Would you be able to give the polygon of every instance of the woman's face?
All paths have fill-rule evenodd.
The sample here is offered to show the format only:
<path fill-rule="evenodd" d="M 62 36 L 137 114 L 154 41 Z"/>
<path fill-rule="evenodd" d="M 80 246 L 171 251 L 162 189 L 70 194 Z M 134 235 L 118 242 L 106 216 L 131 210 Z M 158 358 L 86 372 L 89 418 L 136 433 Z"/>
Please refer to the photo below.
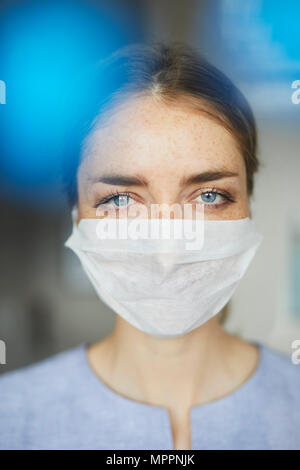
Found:
<path fill-rule="evenodd" d="M 238 219 L 250 216 L 247 193 L 245 164 L 234 137 L 220 124 L 206 115 L 187 106 L 179 100 L 176 105 L 163 103 L 151 97 L 135 97 L 126 101 L 114 111 L 104 126 L 96 128 L 87 139 L 83 159 L 78 172 L 78 218 L 97 218 L 97 209 L 106 210 L 106 217 L 123 217 L 128 209 L 138 211 L 147 208 L 148 212 L 153 204 L 182 207 L 186 204 L 191 204 L 194 209 L 204 208 L 204 217 L 208 219 Z"/>

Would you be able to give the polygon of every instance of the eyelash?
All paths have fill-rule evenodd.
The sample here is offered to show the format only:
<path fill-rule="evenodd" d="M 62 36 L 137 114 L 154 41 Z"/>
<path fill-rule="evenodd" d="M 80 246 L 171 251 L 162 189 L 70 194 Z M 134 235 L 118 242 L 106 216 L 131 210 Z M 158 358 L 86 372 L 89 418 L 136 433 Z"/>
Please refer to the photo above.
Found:
<path fill-rule="evenodd" d="M 217 195 L 220 195 L 224 200 L 225 198 L 225 202 L 219 203 L 207 203 L 206 205 L 207 207 L 211 206 L 214 207 L 222 206 L 229 203 L 233 203 L 236 202 L 232 195 L 226 191 L 221 191 L 214 187 L 210 187 L 212 188 L 205 188 L 195 197 L 198 197 L 206 193 L 213 193 Z"/>
<path fill-rule="evenodd" d="M 124 191 L 125 192 L 113 191 L 112 191 L 104 198 L 95 202 L 94 208 L 97 208 L 99 205 L 104 204 L 108 202 L 114 198 L 116 196 L 126 196 L 131 197 L 132 194 L 128 192 Z"/>
<path fill-rule="evenodd" d="M 235 200 L 229 193 L 224 191 L 220 191 L 213 187 L 213 188 L 206 189 L 206 188 L 195 197 L 197 197 L 201 196 L 203 194 L 207 193 L 207 192 L 222 196 L 226 201 L 225 203 L 215 203 L 207 204 L 207 206 L 222 206 L 225 204 L 229 203 L 233 203 L 236 201 Z M 119 196 L 127 196 L 132 198 L 132 193 L 124 191 L 123 192 L 115 191 L 111 191 L 106 197 L 96 201 L 95 205 L 93 207 L 95 208 L 112 200 L 114 197 Z"/>

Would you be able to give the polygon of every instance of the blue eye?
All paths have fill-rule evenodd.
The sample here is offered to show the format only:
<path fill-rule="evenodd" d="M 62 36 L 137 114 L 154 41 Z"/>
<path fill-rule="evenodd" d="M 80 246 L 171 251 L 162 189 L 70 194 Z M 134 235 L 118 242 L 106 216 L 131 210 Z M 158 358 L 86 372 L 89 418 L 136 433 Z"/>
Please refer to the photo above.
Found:
<path fill-rule="evenodd" d="M 215 192 L 211 191 L 206 191 L 200 195 L 201 198 L 204 203 L 215 203 L 217 198 L 220 197 L 222 200 L 222 196 L 219 194 Z"/>
<path fill-rule="evenodd" d="M 95 207 L 97 207 L 101 205 L 113 205 L 113 207 L 122 208 L 124 208 L 128 206 L 130 200 L 134 202 L 135 202 L 132 198 L 125 193 L 115 193 L 117 194 L 112 194 L 112 195 L 105 198 L 95 205 Z"/>
<path fill-rule="evenodd" d="M 128 204 L 130 197 L 126 195 L 123 195 L 119 194 L 121 195 L 116 195 L 111 198 L 112 201 L 119 207 L 126 207 Z"/>

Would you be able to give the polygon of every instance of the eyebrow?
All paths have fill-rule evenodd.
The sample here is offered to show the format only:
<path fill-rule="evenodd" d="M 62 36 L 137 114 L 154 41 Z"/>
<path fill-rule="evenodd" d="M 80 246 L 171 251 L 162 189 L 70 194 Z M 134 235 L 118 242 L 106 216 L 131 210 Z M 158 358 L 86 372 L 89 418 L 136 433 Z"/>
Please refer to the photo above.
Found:
<path fill-rule="evenodd" d="M 231 177 L 235 177 L 239 176 L 238 173 L 225 170 L 219 170 L 215 171 L 208 171 L 192 175 L 188 177 L 184 178 L 181 179 L 181 185 L 184 186 L 191 184 L 207 182 L 221 179 Z"/>
<path fill-rule="evenodd" d="M 130 186 L 146 186 L 148 185 L 148 181 L 142 177 L 136 176 L 129 176 L 117 174 L 106 174 L 108 175 L 103 175 L 99 177 L 93 178 L 89 178 L 93 184 L 101 182 L 107 184 L 111 185 Z"/>
<path fill-rule="evenodd" d="M 106 184 L 120 186 L 148 186 L 149 182 L 144 178 L 140 176 L 130 176 L 118 174 L 108 174 L 93 178 L 89 178 L 93 184 L 101 182 Z M 225 170 L 218 170 L 214 171 L 208 171 L 200 173 L 195 174 L 187 177 L 183 177 L 180 182 L 180 186 L 186 186 L 192 184 L 213 181 L 225 178 L 238 176 L 238 173 L 233 172 Z"/>

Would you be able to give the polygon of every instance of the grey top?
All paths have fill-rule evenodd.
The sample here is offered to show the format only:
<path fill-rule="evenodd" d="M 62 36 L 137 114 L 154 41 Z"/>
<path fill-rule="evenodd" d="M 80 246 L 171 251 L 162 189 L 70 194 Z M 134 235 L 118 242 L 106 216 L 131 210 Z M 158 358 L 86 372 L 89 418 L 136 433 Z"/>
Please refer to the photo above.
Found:
<path fill-rule="evenodd" d="M 86 351 L 87 343 L 83 343 L 33 364 L 0 375 L 0 449 L 96 449 L 119 450 L 131 449 L 174 450 L 168 408 L 151 405 L 125 398 L 105 385 L 94 372 L 88 362 Z M 260 349 L 260 358 L 258 366 L 249 379 L 233 392 L 224 397 L 209 403 L 192 407 L 190 412 L 191 420 L 191 449 L 300 449 L 300 366 L 294 365 L 289 357 L 257 342 Z"/>

